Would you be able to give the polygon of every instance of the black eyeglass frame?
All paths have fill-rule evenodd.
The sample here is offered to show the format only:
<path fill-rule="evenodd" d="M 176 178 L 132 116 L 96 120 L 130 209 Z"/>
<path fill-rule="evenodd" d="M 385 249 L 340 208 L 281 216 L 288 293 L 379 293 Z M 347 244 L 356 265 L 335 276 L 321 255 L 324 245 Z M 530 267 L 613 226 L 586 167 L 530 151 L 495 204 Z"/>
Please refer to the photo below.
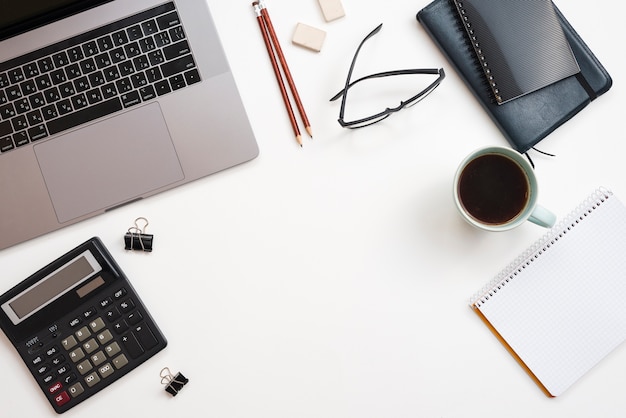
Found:
<path fill-rule="evenodd" d="M 353 129 L 364 127 L 377 123 L 387 118 L 392 114 L 415 104 L 432 92 L 441 82 L 446 77 L 443 68 L 435 69 L 415 69 L 388 71 L 368 75 L 351 82 L 352 75 L 358 55 L 362 47 L 367 40 L 379 32 L 382 27 L 382 22 L 362 40 L 357 49 L 348 72 L 344 89 L 331 98 L 330 101 L 334 101 L 341 97 L 342 99 L 338 121 L 341 126 L 346 128 Z M 439 75 L 439 77 L 428 86 L 417 94 L 405 101 L 401 101 L 398 106 L 391 108 L 387 108 L 381 112 L 364 118 L 346 122 L 344 118 L 347 94 L 349 89 L 359 82 L 370 79 L 401 75 L 414 75 L 417 74 L 424 74 Z"/>

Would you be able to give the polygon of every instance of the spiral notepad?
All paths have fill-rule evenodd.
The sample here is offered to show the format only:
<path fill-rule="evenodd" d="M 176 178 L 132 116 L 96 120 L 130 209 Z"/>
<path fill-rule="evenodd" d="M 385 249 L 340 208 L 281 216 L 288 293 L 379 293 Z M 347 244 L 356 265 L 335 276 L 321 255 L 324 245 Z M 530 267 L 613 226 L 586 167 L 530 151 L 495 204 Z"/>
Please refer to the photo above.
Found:
<path fill-rule="evenodd" d="M 497 104 L 502 104 L 578 73 L 580 69 L 556 15 L 552 2 L 548 0 L 527 1 L 523 0 L 453 0 L 478 61 L 485 74 L 487 82 L 490 86 Z"/>
<path fill-rule="evenodd" d="M 626 233 L 626 206 L 608 190 L 598 189 L 581 205 L 512 263 L 471 299 L 470 305 L 481 317 L 505 346 L 549 396 L 558 396 L 562 393 L 626 339 Z"/>

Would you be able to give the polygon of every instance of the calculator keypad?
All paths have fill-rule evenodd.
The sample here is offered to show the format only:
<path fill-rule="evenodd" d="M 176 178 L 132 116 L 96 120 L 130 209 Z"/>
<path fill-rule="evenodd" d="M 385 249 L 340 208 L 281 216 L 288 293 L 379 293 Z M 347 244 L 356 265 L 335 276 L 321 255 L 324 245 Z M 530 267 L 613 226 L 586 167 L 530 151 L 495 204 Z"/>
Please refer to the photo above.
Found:
<path fill-rule="evenodd" d="M 145 318 L 146 314 L 139 303 L 123 288 L 99 301 L 97 305 L 73 316 L 67 323 L 67 327 L 59 327 L 60 330 L 68 330 L 66 334 L 40 350 L 32 358 L 30 364 L 54 403 L 59 407 L 83 396 L 88 389 L 96 388 L 129 365 L 134 360 L 139 359 L 148 351 L 158 346 L 159 341 Z"/>
<path fill-rule="evenodd" d="M 98 237 L 92 237 L 36 272 L 0 296 L 0 327 L 18 352 L 55 412 L 62 414 L 125 376 L 165 348 L 167 341 L 130 282 Z"/>

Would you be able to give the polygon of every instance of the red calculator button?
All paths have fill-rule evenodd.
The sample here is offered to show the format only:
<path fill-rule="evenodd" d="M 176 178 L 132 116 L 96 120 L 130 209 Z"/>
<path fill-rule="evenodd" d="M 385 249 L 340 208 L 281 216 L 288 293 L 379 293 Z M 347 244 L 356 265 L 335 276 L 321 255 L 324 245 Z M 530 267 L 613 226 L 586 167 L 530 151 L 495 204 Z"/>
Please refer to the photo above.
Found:
<path fill-rule="evenodd" d="M 57 382 L 52 385 L 48 387 L 48 391 L 50 394 L 54 394 L 60 391 L 63 387 L 63 385 L 59 382 Z"/>
<path fill-rule="evenodd" d="M 54 399 L 56 403 L 56 405 L 60 407 L 70 401 L 70 398 L 66 391 L 63 391 L 63 392 L 56 396 L 55 397 Z"/>

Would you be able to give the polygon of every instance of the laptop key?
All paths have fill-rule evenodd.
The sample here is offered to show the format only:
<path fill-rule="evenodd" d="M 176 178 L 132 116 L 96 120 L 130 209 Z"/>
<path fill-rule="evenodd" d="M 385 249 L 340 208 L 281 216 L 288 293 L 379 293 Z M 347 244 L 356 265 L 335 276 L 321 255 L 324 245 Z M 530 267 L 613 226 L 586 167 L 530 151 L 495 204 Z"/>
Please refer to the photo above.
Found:
<path fill-rule="evenodd" d="M 25 145 L 29 143 L 28 135 L 27 135 L 26 131 L 22 131 L 13 135 L 13 141 L 16 147 L 19 147 Z"/>
<path fill-rule="evenodd" d="M 19 131 L 27 128 L 28 127 L 28 123 L 26 117 L 27 116 L 22 115 L 11 119 L 11 122 L 13 126 L 13 130 L 15 131 Z M 11 132 L 2 133 L 2 129 L 0 127 L 0 136 L 10 133 Z"/>
<path fill-rule="evenodd" d="M 45 74 L 40 76 L 35 79 L 35 82 L 39 90 L 43 90 L 48 88 L 52 86 L 52 83 L 48 74 Z"/>
<path fill-rule="evenodd" d="M 86 43 L 82 46 L 83 52 L 85 57 L 90 57 L 98 53 L 99 52 L 97 42 L 93 40 Z"/>
<path fill-rule="evenodd" d="M 89 104 L 94 104 L 103 100 L 102 93 L 101 93 L 99 88 L 96 88 L 91 90 L 86 93 L 87 99 L 89 102 Z"/>
<path fill-rule="evenodd" d="M 71 103 L 69 99 L 65 99 L 60 101 L 56 104 L 58 111 L 59 115 L 64 115 L 72 111 L 73 109 Z"/>
<path fill-rule="evenodd" d="M 171 92 L 171 89 L 168 81 L 166 80 L 162 80 L 154 84 L 154 86 L 158 95 L 161 96 L 170 92 Z"/>
<path fill-rule="evenodd" d="M 41 109 L 42 113 L 43 116 L 46 121 L 55 118 L 59 116 L 56 108 L 54 104 L 53 104 L 46 106 Z"/>
<path fill-rule="evenodd" d="M 188 42 L 184 40 L 168 46 L 163 49 L 165 56 L 167 60 L 171 60 L 178 57 L 189 54 L 191 51 Z"/>
<path fill-rule="evenodd" d="M 38 62 L 38 66 L 41 73 L 44 73 L 50 71 L 54 69 L 54 65 L 51 57 L 47 57 L 40 59 Z"/>
<path fill-rule="evenodd" d="M 15 109 L 12 103 L 8 103 L 0 107 L 0 117 L 5 120 L 10 118 L 16 115 L 15 110 Z"/>
<path fill-rule="evenodd" d="M 180 19 L 177 13 L 177 12 L 174 11 L 166 15 L 158 17 L 157 19 L 157 23 L 160 29 L 164 30 L 178 25 L 180 24 Z"/>
<path fill-rule="evenodd" d="M 113 32 L 112 37 L 113 41 L 116 46 L 120 46 L 125 44 L 129 41 L 128 38 L 127 34 L 122 30 L 119 31 L 114 33 Z"/>
<path fill-rule="evenodd" d="M 0 73 L 0 88 L 4 88 L 8 86 L 10 83 L 8 77 L 6 73 Z"/>
<path fill-rule="evenodd" d="M 129 40 L 133 41 L 143 37 L 143 34 L 139 25 L 135 25 L 127 29 L 127 33 Z"/>
<path fill-rule="evenodd" d="M 5 136 L 7 137 L 0 137 L 0 152 L 5 152 L 10 150 L 14 148 L 14 145 L 12 140 L 10 136 Z"/>
<path fill-rule="evenodd" d="M 156 23 L 153 19 L 149 19 L 151 20 L 146 21 L 141 24 L 143 31 L 146 36 L 153 34 L 158 31 Z"/>
<path fill-rule="evenodd" d="M 123 109 L 121 102 L 118 98 L 113 98 L 97 104 L 69 114 L 60 117 L 60 118 L 52 120 L 47 123 L 49 135 L 52 135 L 94 120 L 121 110 Z"/>
<path fill-rule="evenodd" d="M 178 90 L 185 87 L 186 85 L 184 77 L 182 74 L 172 76 L 169 80 L 173 91 Z"/>
<path fill-rule="evenodd" d="M 113 42 L 110 36 L 106 35 L 98 39 L 97 41 L 100 51 L 104 52 L 110 49 L 114 46 Z"/>
<path fill-rule="evenodd" d="M 193 69 L 185 73 L 185 79 L 187 83 L 187 85 L 190 85 L 198 82 L 202 80 L 201 79 L 199 73 L 197 69 Z"/>
<path fill-rule="evenodd" d="M 3 137 L 12 133 L 13 133 L 13 129 L 10 121 L 6 121 L 0 122 L 0 137 Z"/>
<path fill-rule="evenodd" d="M 28 135 L 29 135 L 31 141 L 36 141 L 48 136 L 47 129 L 46 131 L 45 125 L 42 124 L 29 129 L 28 131 Z"/>
<path fill-rule="evenodd" d="M 25 80 L 25 77 L 23 72 L 21 68 L 15 68 L 13 69 L 8 71 L 8 77 L 10 81 L 12 84 L 16 84 Z"/>
<path fill-rule="evenodd" d="M 69 60 L 65 51 L 60 51 L 62 52 L 57 53 L 52 57 L 56 68 L 59 68 L 64 66 L 68 64 Z"/>
<path fill-rule="evenodd" d="M 139 92 L 141 96 L 142 101 L 147 101 L 156 98 L 156 93 L 153 86 L 151 85 L 146 86 L 146 87 L 139 89 Z"/>
<path fill-rule="evenodd" d="M 33 111 L 28 113 L 26 116 L 28 120 L 30 126 L 34 126 L 43 122 L 43 117 L 40 111 L 39 110 L 35 110 Z"/>
<path fill-rule="evenodd" d="M 72 97 L 71 100 L 73 106 L 75 110 L 78 110 L 84 108 L 89 105 L 86 96 L 82 93 Z"/>
<path fill-rule="evenodd" d="M 187 55 L 183 57 L 165 63 L 160 66 L 161 71 L 164 77 L 169 77 L 176 74 L 181 73 L 185 71 L 195 67 L 195 63 L 191 55 Z"/>
<path fill-rule="evenodd" d="M 138 91 L 131 91 L 127 93 L 122 95 L 121 98 L 124 108 L 127 108 L 138 104 L 142 102 L 141 101 Z"/>
<path fill-rule="evenodd" d="M 50 76 L 52 83 L 56 85 L 61 83 L 67 81 L 64 70 L 61 68 L 52 72 L 51 71 Z"/>

